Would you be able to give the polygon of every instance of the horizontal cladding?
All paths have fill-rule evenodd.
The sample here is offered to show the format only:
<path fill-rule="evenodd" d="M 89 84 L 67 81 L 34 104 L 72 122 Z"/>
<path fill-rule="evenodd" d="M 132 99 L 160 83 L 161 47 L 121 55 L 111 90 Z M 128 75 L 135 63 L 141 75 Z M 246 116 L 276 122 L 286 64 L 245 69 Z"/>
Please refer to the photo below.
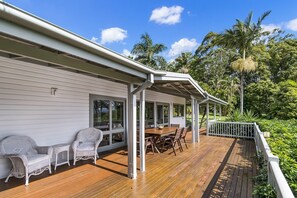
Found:
<path fill-rule="evenodd" d="M 127 98 L 127 86 L 123 84 L 118 83 L 71 72 L 11 59 L 0 57 L 0 139 L 10 135 L 26 135 L 31 137 L 36 141 L 38 145 L 51 145 L 61 143 L 69 143 L 73 142 L 76 132 L 89 126 L 89 95 L 93 94 L 114 97 Z M 8 160 L 0 159 L 0 178 L 5 177 L 9 170 L 10 164 Z M 58 88 L 55 96 L 51 96 L 51 87 Z"/>
<path fill-rule="evenodd" d="M 185 102 L 185 98 L 180 97 L 167 94 L 162 93 L 149 90 L 146 90 L 146 100 L 149 101 L 155 101 L 167 103 L 175 103 L 184 104 Z"/>

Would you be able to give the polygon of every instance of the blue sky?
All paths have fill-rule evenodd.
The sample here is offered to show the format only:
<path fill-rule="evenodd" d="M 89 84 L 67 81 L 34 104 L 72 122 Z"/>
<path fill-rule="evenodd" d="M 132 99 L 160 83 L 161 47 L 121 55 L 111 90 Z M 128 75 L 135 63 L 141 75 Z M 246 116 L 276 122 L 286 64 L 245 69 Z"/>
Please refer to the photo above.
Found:
<path fill-rule="evenodd" d="M 151 37 L 155 43 L 162 43 L 166 45 L 168 49 L 163 54 L 168 60 L 173 59 L 181 52 L 190 51 L 194 51 L 202 40 L 205 35 L 210 31 L 221 32 L 230 27 L 234 24 L 236 18 L 244 20 L 250 11 L 254 11 L 254 21 L 265 11 L 271 10 L 272 12 L 263 23 L 265 28 L 269 29 L 277 27 L 296 35 L 297 29 L 297 0 L 221 0 L 79 0 L 3 0 L 9 3 L 59 26 L 93 41 L 121 54 L 125 52 L 126 54 L 132 49 L 134 44 L 140 41 L 141 34 L 147 32 Z"/>

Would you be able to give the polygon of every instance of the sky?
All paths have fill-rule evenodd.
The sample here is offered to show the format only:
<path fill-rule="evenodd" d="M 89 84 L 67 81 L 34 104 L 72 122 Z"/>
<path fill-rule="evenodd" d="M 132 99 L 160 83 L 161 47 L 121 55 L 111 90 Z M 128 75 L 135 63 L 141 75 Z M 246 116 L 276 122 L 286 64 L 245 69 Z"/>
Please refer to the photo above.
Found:
<path fill-rule="evenodd" d="M 152 39 L 154 43 L 163 43 L 168 49 L 161 54 L 168 60 L 173 60 L 182 52 L 194 52 L 208 32 L 212 31 L 220 33 L 234 24 L 236 19 L 244 20 L 251 10 L 254 14 L 254 21 L 266 11 L 272 10 L 270 15 L 264 20 L 262 27 L 266 30 L 271 30 L 275 28 L 279 28 L 293 34 L 297 35 L 297 0 L 191 0 L 4 0 L 4 1 L 35 15 L 54 24 L 116 52 L 128 56 L 134 44 L 138 43 L 142 34 L 148 33 Z"/>

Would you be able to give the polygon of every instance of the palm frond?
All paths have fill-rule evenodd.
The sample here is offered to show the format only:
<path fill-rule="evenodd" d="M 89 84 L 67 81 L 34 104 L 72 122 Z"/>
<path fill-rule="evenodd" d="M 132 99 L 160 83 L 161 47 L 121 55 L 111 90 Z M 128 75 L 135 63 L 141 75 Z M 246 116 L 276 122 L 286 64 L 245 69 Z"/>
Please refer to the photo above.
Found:
<path fill-rule="evenodd" d="M 253 12 L 251 11 L 248 15 L 244 22 L 244 24 L 247 28 L 248 27 L 251 25 L 253 16 Z"/>
<path fill-rule="evenodd" d="M 267 11 L 263 13 L 261 17 L 259 17 L 257 24 L 258 27 L 260 27 L 262 22 L 271 12 L 271 10 L 269 11 Z"/>

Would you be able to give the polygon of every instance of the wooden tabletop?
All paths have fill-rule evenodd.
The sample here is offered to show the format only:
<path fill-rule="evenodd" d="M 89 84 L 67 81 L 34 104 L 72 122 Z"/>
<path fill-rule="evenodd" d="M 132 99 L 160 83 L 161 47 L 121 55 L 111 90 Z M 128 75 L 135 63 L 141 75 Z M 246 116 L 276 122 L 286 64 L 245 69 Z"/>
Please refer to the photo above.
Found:
<path fill-rule="evenodd" d="M 177 128 L 178 127 L 165 127 L 162 129 L 155 128 L 145 129 L 145 134 L 156 135 L 164 136 L 165 135 L 174 134 Z"/>

